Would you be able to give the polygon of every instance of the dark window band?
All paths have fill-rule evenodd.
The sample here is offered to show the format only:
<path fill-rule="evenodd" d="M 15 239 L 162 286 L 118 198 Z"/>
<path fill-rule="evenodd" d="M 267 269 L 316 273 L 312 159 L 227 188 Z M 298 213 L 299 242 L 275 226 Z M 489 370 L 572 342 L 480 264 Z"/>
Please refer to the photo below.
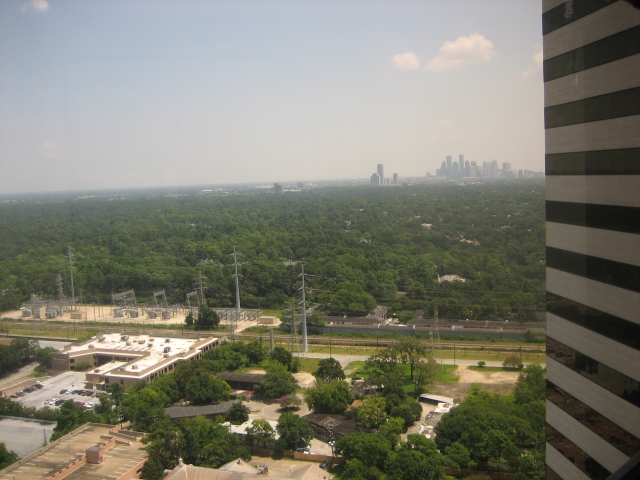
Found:
<path fill-rule="evenodd" d="M 547 292 L 547 304 L 546 311 L 575 324 L 634 349 L 640 350 L 640 325 L 634 323 L 615 316 L 584 305 L 574 301 L 549 292 Z"/>
<path fill-rule="evenodd" d="M 594 480 L 605 480 L 610 476 L 610 472 L 557 430 L 547 423 L 546 426 L 546 441 L 580 470 Z"/>
<path fill-rule="evenodd" d="M 557 29 L 567 25 L 617 1 L 618 0 L 592 0 L 588 1 L 568 1 L 542 14 L 543 31 L 543 35 L 550 33 Z"/>
<path fill-rule="evenodd" d="M 552 268 L 600 282 L 621 288 L 637 292 L 640 292 L 640 267 L 597 257 L 569 251 L 547 246 L 546 249 L 546 266 Z"/>
<path fill-rule="evenodd" d="M 548 380 L 546 381 L 546 398 L 552 403 L 626 455 L 632 457 L 640 451 L 640 439 L 631 434 L 602 415 L 566 392 Z"/>
<path fill-rule="evenodd" d="M 582 71 L 636 54 L 640 53 L 640 26 L 636 26 L 579 48 L 543 61 L 543 75 L 546 82 Z"/>
<path fill-rule="evenodd" d="M 572 225 L 638 234 L 640 234 L 640 208 L 632 207 L 590 204 L 570 202 L 546 201 L 546 221 Z"/>
<path fill-rule="evenodd" d="M 545 171 L 547 176 L 560 175 L 640 175 L 640 148 L 630 148 L 628 149 L 621 149 L 551 154 L 545 155 Z"/>
<path fill-rule="evenodd" d="M 640 407 L 640 383 L 576 350 L 571 348 L 548 336 L 546 346 L 547 356 L 553 359 L 582 376 L 588 379 L 617 396 L 637 407 Z"/>
<path fill-rule="evenodd" d="M 638 87 L 596 96 L 545 108 L 544 112 L 545 128 L 552 128 L 604 120 L 640 114 L 640 87 Z"/>

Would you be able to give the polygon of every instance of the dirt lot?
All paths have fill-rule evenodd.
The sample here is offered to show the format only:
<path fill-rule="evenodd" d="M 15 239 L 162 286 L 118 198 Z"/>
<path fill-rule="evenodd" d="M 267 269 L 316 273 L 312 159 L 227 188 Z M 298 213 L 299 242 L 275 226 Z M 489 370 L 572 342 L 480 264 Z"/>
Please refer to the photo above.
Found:
<path fill-rule="evenodd" d="M 461 402 L 466 396 L 468 391 L 472 384 L 482 384 L 482 390 L 506 395 L 512 392 L 515 386 L 519 372 L 502 372 L 490 371 L 482 372 L 470 370 L 465 366 L 462 366 L 458 369 L 459 379 L 458 383 L 434 383 L 431 387 L 430 393 L 453 397 L 457 403 Z"/>

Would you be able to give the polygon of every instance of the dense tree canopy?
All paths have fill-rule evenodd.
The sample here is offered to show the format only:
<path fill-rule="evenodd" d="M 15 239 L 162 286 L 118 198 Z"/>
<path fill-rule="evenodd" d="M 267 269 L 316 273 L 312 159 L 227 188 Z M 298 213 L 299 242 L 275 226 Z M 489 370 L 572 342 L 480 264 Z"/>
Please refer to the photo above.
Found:
<path fill-rule="evenodd" d="M 41 198 L 0 204 L 0 289 L 5 290 L 0 309 L 27 299 L 33 291 L 55 296 L 55 275 L 69 271 L 64 256 L 70 244 L 76 252 L 74 281 L 86 300 L 108 300 L 111 293 L 134 288 L 143 302 L 145 293 L 164 288 L 172 302 L 183 302 L 199 272 L 208 277 L 207 304 L 213 307 L 227 307 L 235 304 L 230 253 L 234 244 L 243 254 L 241 289 L 242 305 L 249 308 L 282 307 L 299 288 L 298 268 L 282 264 L 288 259 L 305 259 L 306 271 L 312 274 L 310 300 L 324 304 L 334 314 L 361 314 L 378 304 L 389 304 L 395 311 L 424 308 L 428 315 L 436 302 L 441 316 L 476 319 L 515 311 L 523 318 L 532 318 L 534 311 L 544 309 L 544 183 L 529 180 L 460 186 L 442 185 L 416 186 L 388 189 L 350 188 L 325 188 L 277 197 L 265 193 L 212 197 L 199 196 L 192 192 L 170 198 L 155 194 L 131 194 L 116 202 L 101 194 L 89 199 Z M 467 282 L 438 282 L 438 276 L 459 275 Z M 396 297 L 398 291 L 406 292 L 406 296 Z"/>
<path fill-rule="evenodd" d="M 346 379 L 345 374 L 339 361 L 333 358 L 328 358 L 326 359 L 321 359 L 318 364 L 318 368 L 313 372 L 313 376 L 317 379 L 324 381 L 341 380 Z"/>
<path fill-rule="evenodd" d="M 353 398 L 350 392 L 350 388 L 347 382 L 340 380 L 335 380 L 327 382 L 316 382 L 316 385 L 312 388 L 307 389 L 304 393 L 304 399 L 310 409 L 317 413 L 340 414 L 344 413 L 346 409 L 350 404 Z"/>

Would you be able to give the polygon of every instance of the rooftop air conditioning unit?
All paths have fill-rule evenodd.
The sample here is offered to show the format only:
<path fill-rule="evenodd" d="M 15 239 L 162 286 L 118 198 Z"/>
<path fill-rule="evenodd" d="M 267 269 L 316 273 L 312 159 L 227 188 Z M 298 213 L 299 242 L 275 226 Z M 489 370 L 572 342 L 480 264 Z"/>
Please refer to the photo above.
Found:
<path fill-rule="evenodd" d="M 131 346 L 132 342 L 131 344 L 131 341 L 127 341 L 126 344 L 127 346 Z"/>
<path fill-rule="evenodd" d="M 137 370 L 138 368 L 138 366 L 136 365 L 132 365 L 132 367 L 130 367 L 134 370 Z"/>
<path fill-rule="evenodd" d="M 95 368 L 94 373 L 100 373 L 100 369 L 96 369 Z"/>
<path fill-rule="evenodd" d="M 147 345 L 148 347 L 152 347 L 153 345 L 153 343 L 148 343 Z"/>
<path fill-rule="evenodd" d="M 170 354 L 169 353 L 165 353 L 164 356 L 164 358 L 169 358 L 170 356 Z"/>
<path fill-rule="evenodd" d="M 95 348 L 95 345 L 93 344 L 89 344 L 88 347 L 91 348 Z"/>
<path fill-rule="evenodd" d="M 165 343 L 170 343 L 171 341 L 168 337 L 166 340 L 165 338 Z"/>

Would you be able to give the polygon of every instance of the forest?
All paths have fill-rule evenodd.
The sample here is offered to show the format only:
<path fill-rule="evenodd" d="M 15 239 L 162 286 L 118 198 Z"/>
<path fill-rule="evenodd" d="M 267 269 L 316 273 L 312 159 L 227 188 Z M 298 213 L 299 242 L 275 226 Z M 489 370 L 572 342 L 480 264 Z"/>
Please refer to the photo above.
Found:
<path fill-rule="evenodd" d="M 74 293 L 85 302 L 111 302 L 111 294 L 134 288 L 138 301 L 149 300 L 153 290 L 165 289 L 170 302 L 184 303 L 186 293 L 194 290 L 194 280 L 200 272 L 207 278 L 207 300 L 212 308 L 234 305 L 233 246 L 239 251 L 241 304 L 245 308 L 278 309 L 290 306 L 292 297 L 299 297 L 301 262 L 306 266 L 309 302 L 322 304 L 324 312 L 335 315 L 364 315 L 378 304 L 391 306 L 393 311 L 423 309 L 428 316 L 436 304 L 442 317 L 493 319 L 513 311 L 522 320 L 534 319 L 536 311 L 544 311 L 545 260 L 544 183 L 541 179 L 464 185 L 420 185 L 395 188 L 329 187 L 282 195 L 259 192 L 244 195 L 210 196 L 187 194 L 181 196 L 141 195 L 124 200 L 103 197 L 25 200 L 0 203 L 0 311 L 15 307 L 35 293 L 53 298 L 56 294 L 56 274 L 62 275 L 66 295 L 70 295 L 68 245 L 74 249 Z M 439 283 L 438 278 L 454 274 L 467 280 Z M 296 265 L 284 265 L 290 259 Z"/>

